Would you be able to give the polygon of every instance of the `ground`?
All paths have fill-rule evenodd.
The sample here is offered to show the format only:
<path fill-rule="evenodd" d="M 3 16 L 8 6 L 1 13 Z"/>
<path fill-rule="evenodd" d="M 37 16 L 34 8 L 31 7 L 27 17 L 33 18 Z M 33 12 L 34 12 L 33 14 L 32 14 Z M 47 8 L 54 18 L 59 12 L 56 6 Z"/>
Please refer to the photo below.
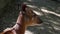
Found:
<path fill-rule="evenodd" d="M 33 8 L 34 12 L 39 15 L 39 17 L 42 19 L 43 23 L 40 25 L 39 26 L 31 26 L 27 28 L 28 31 L 25 32 L 29 32 L 28 34 L 30 33 L 30 34 L 60 34 L 60 3 L 49 0 L 26 0 L 25 2 L 27 2 L 27 4 L 29 7 Z M 1 29 L 2 28 L 2 29 L 5 29 L 6 27 L 12 27 L 12 24 L 11 23 L 15 24 L 17 18 L 18 12 L 16 12 L 17 10 L 16 11 L 13 9 L 13 11 L 15 11 L 15 12 L 11 12 L 12 11 L 8 12 L 8 14 L 5 14 L 5 16 L 3 18 L 4 23 L 1 24 L 4 24 L 6 21 L 9 22 L 10 24 L 9 26 L 6 25 L 0 28 Z M 5 28 L 3 28 L 3 27 L 5 27 Z M 7 18 L 9 18 L 7 19 Z M 30 32 L 29 31 L 30 31 Z"/>

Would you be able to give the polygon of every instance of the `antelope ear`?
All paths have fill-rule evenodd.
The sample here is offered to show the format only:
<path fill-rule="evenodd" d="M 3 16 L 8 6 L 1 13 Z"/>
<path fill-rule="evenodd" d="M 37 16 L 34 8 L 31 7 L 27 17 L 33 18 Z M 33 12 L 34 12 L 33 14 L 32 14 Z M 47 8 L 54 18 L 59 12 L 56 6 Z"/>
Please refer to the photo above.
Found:
<path fill-rule="evenodd" d="M 23 3 L 22 6 L 22 11 L 25 11 L 25 9 L 27 6 L 27 5 Z"/>

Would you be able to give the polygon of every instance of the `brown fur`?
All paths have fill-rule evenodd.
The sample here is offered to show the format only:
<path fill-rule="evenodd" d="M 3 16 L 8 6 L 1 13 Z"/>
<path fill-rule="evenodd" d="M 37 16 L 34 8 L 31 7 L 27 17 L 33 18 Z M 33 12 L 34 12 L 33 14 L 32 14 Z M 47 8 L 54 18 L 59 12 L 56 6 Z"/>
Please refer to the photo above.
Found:
<path fill-rule="evenodd" d="M 39 19 L 39 17 L 35 13 L 33 13 L 32 9 L 30 9 L 30 8 L 26 7 L 26 5 L 25 4 L 23 4 L 22 9 L 23 11 L 20 11 L 20 13 L 18 17 L 17 22 L 16 23 L 15 26 L 12 27 L 12 28 L 10 28 L 10 30 L 7 29 L 7 31 L 3 31 L 1 34 L 14 34 L 13 32 L 15 31 L 15 34 L 24 34 L 25 33 L 25 30 L 27 28 L 27 26 L 34 25 L 34 24 L 39 24 L 42 23 L 41 19 Z M 18 23 L 18 24 L 17 23 Z M 16 24 L 17 24 L 17 25 Z"/>

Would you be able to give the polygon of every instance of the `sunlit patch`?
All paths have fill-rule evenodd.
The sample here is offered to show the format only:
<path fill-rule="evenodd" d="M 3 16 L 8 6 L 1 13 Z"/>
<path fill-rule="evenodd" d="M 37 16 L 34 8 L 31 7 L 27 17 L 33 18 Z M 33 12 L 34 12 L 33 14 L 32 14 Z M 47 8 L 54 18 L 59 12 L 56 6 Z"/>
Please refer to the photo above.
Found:
<path fill-rule="evenodd" d="M 40 24 L 34 24 L 29 26 L 42 26 L 44 24 L 42 23 Z"/>
<path fill-rule="evenodd" d="M 26 5 L 31 8 L 38 9 L 38 10 L 40 9 L 36 6 L 32 5 Z M 32 11 L 38 15 L 42 16 L 43 14 L 35 10 Z"/>
<path fill-rule="evenodd" d="M 26 29 L 25 34 L 34 34 L 34 33 L 28 30 L 27 31 Z"/>
<path fill-rule="evenodd" d="M 38 8 L 36 6 L 32 5 L 26 5 L 29 7 L 34 8 Z"/>
<path fill-rule="evenodd" d="M 40 8 L 36 7 L 38 6 L 32 5 L 27 5 L 28 7 L 40 10 Z"/>
<path fill-rule="evenodd" d="M 26 0 L 30 2 L 33 0 Z"/>
<path fill-rule="evenodd" d="M 56 27 L 53 28 L 56 30 L 60 30 L 60 28 Z"/>
<path fill-rule="evenodd" d="M 38 15 L 42 16 L 43 14 L 34 10 L 32 11 Z"/>
<path fill-rule="evenodd" d="M 46 13 L 50 13 L 60 17 L 60 14 L 54 13 L 56 12 L 49 11 L 43 8 L 41 8 L 41 12 L 42 11 Z"/>
<path fill-rule="evenodd" d="M 55 24 L 56 24 L 60 25 L 60 23 L 58 23 L 55 21 L 49 20 L 52 22 Z"/>

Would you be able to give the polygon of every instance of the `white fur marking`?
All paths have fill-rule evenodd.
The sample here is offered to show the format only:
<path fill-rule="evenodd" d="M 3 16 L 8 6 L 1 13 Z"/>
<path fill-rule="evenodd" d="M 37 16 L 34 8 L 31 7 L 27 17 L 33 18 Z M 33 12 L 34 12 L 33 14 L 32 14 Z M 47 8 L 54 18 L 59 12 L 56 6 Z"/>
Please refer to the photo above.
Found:
<path fill-rule="evenodd" d="M 19 26 L 17 23 L 13 28 L 15 28 L 15 30 L 18 30 Z"/>
<path fill-rule="evenodd" d="M 12 34 L 16 34 L 16 31 L 15 30 L 11 31 L 14 33 Z"/>
<path fill-rule="evenodd" d="M 5 32 L 11 30 L 12 30 L 12 28 L 8 28 L 3 31 Z"/>

